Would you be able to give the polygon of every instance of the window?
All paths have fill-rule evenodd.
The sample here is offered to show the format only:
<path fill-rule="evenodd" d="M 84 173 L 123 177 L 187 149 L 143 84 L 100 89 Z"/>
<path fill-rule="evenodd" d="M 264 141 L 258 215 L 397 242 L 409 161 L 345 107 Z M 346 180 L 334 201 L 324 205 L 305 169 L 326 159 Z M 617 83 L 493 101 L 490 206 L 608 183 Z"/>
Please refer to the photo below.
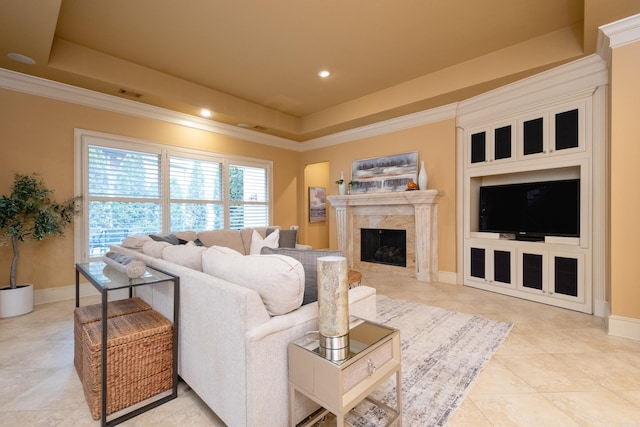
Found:
<path fill-rule="evenodd" d="M 271 186 L 271 162 L 225 156 L 218 154 L 177 148 L 112 136 L 97 135 L 78 130 L 76 152 L 78 171 L 77 193 L 83 195 L 83 209 L 81 227 L 76 226 L 76 259 L 84 261 L 102 256 L 112 244 L 121 242 L 124 237 L 131 234 L 167 233 L 171 231 L 218 229 L 236 229 L 269 225 L 271 216 L 270 190 Z"/>
<path fill-rule="evenodd" d="M 217 229 L 224 228 L 224 208 L 222 194 L 222 176 L 223 164 L 219 162 L 171 156 L 170 161 L 170 230 L 173 231 Z"/>

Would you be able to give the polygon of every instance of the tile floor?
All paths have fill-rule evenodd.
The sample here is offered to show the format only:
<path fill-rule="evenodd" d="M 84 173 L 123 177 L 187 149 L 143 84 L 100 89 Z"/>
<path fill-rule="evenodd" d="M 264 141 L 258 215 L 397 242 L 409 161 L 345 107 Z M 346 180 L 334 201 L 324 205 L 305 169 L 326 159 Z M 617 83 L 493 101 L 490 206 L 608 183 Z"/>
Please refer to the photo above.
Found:
<path fill-rule="evenodd" d="M 489 363 L 448 425 L 452 427 L 469 426 L 599 426 L 640 427 L 640 342 L 606 335 L 604 319 L 465 287 L 446 284 L 425 284 L 409 278 L 365 272 L 362 283 L 374 287 L 382 294 L 515 323 L 512 332 Z M 37 305 L 33 313 L 16 318 L 0 320 L 0 426 L 98 426 L 100 422 L 92 421 L 73 362 L 73 300 Z M 220 426 L 224 425 L 185 384 L 181 383 L 177 399 L 126 422 L 122 426 Z"/>

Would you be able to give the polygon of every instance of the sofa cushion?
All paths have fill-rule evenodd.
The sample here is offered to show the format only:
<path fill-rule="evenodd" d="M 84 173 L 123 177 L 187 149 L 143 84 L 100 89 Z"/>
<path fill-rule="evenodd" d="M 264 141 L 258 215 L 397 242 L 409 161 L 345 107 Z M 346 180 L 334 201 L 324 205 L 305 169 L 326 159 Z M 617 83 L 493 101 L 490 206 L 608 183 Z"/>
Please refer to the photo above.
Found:
<path fill-rule="evenodd" d="M 279 230 L 279 236 L 278 247 L 283 248 L 295 248 L 297 243 L 297 230 Z M 268 228 L 266 231 L 266 235 L 268 236 L 276 230 L 278 230 L 274 228 Z"/>
<path fill-rule="evenodd" d="M 258 255 L 242 256 L 229 252 L 227 248 L 221 248 L 214 246 L 204 251 L 202 259 L 204 272 L 211 275 L 254 290 L 260 295 L 267 311 L 271 315 L 278 315 L 285 314 L 299 308 L 302 303 L 304 294 L 304 270 L 300 262 L 290 257 L 278 255 L 269 257 Z"/>
<path fill-rule="evenodd" d="M 325 256 L 343 256 L 342 251 L 332 250 L 293 249 L 289 248 L 272 248 L 264 247 L 260 253 L 264 255 L 283 255 L 291 257 L 299 261 L 303 266 L 305 277 L 305 289 L 303 301 L 302 305 L 317 301 L 317 258 Z"/>
<path fill-rule="evenodd" d="M 197 246 L 194 242 L 190 242 L 184 245 L 173 245 L 165 247 L 162 252 L 162 258 L 166 260 L 195 270 L 202 271 L 202 254 L 206 249 L 205 247 Z"/>
<path fill-rule="evenodd" d="M 162 258 L 162 252 L 164 248 L 172 245 L 165 241 L 157 241 L 151 240 L 143 244 L 142 251 L 145 254 L 155 258 Z"/>
<path fill-rule="evenodd" d="M 219 246 L 223 246 L 231 248 L 243 254 L 246 254 L 242 239 L 238 230 L 230 230 L 220 229 L 218 230 L 208 230 L 199 232 L 197 237 L 206 247 Z"/>
<path fill-rule="evenodd" d="M 257 231 L 253 231 L 250 249 L 250 255 L 259 255 L 263 247 L 277 248 L 280 234 L 278 229 L 277 229 L 269 235 L 263 239 L 261 235 Z"/>
<path fill-rule="evenodd" d="M 125 237 L 121 244 L 123 246 L 127 248 L 134 249 L 141 249 L 146 242 L 153 241 L 148 235 L 131 235 L 126 237 Z"/>

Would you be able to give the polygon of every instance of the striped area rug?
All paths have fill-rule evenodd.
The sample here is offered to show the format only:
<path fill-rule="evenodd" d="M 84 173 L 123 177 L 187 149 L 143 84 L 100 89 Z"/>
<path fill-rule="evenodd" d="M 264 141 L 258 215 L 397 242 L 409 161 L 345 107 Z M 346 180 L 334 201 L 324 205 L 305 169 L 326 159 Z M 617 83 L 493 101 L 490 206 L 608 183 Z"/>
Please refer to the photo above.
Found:
<path fill-rule="evenodd" d="M 377 295 L 377 321 L 400 330 L 402 359 L 403 419 L 402 425 L 406 427 L 441 426 L 445 425 L 464 398 L 481 371 L 511 330 L 512 324 L 384 296 Z M 352 410 L 345 421 L 356 427 L 368 427 L 386 425 L 387 414 L 365 401 Z M 395 374 L 371 395 L 395 408 L 396 397 L 395 386 Z"/>

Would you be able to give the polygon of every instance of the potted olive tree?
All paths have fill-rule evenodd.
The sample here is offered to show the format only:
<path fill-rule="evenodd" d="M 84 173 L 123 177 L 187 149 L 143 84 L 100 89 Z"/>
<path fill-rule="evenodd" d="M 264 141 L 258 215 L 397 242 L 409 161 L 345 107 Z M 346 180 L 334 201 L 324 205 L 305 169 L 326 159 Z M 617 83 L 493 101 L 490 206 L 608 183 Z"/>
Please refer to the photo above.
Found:
<path fill-rule="evenodd" d="M 51 236 L 62 235 L 65 227 L 72 222 L 78 210 L 75 197 L 58 204 L 50 198 L 53 190 L 48 189 L 38 174 L 25 175 L 17 173 L 14 178 L 10 194 L 0 196 L 0 245 L 11 245 L 13 252 L 9 280 L 9 287 L 0 287 L 0 318 L 11 317 L 27 313 L 33 311 L 33 284 L 16 284 L 16 273 L 19 257 L 20 243 L 30 240 L 39 241 Z"/>

